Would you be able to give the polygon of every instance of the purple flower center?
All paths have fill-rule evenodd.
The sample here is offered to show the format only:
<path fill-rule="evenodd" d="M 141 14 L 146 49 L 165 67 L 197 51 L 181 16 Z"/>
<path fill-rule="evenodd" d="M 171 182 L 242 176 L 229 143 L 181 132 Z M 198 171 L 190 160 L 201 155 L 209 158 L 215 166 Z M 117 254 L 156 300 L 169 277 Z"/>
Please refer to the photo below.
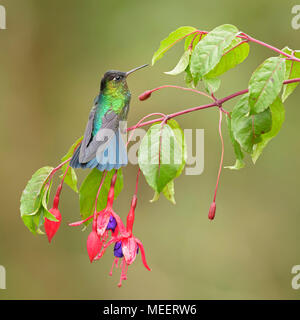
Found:
<path fill-rule="evenodd" d="M 117 223 L 114 217 L 111 215 L 109 219 L 109 222 L 106 228 L 106 230 L 112 230 L 114 232 L 117 225 Z"/>
<path fill-rule="evenodd" d="M 122 258 L 123 256 L 122 247 L 122 243 L 123 242 L 119 241 L 115 243 L 114 250 L 114 256 L 118 258 Z"/>

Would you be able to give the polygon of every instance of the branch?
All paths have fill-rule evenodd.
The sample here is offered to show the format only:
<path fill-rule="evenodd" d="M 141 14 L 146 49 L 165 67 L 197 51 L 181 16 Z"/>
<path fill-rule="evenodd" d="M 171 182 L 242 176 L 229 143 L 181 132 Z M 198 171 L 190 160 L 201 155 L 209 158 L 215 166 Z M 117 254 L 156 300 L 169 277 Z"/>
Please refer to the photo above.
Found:
<path fill-rule="evenodd" d="M 204 105 L 191 108 L 167 115 L 168 120 L 169 119 L 174 118 L 181 115 L 196 111 L 213 107 L 218 107 L 224 103 L 238 96 L 248 93 L 248 89 L 244 89 L 214 102 L 214 103 Z M 166 117 L 162 117 L 156 119 L 150 120 L 146 122 L 140 123 L 140 122 L 134 126 L 127 128 L 127 132 L 143 126 L 150 125 L 154 123 L 164 121 Z M 286 85 L 291 83 L 300 82 L 300 78 L 294 78 L 296 79 L 285 80 L 282 84 Z M 176 87 L 177 86 L 162 86 L 158 88 L 172 87 Z M 156 90 L 154 88 L 153 90 L 147 91 L 145 92 L 152 92 Z M 187 89 L 189 88 L 184 88 Z"/>

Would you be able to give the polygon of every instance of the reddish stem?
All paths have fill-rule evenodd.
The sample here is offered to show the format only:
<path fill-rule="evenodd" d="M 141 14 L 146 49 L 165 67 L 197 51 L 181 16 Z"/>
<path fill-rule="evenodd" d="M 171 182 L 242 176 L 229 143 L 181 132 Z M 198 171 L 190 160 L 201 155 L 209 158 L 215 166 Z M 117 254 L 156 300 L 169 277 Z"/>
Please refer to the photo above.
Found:
<path fill-rule="evenodd" d="M 152 113 L 150 114 L 145 116 L 141 119 L 139 121 L 136 125 L 136 128 L 133 128 L 132 126 L 132 130 L 136 129 L 138 125 L 146 119 L 150 117 L 155 115 L 159 115 L 165 118 L 166 116 L 165 114 L 161 113 Z M 134 133 L 134 130 L 130 136 L 129 137 L 126 145 L 127 147 L 132 138 Z"/>
<path fill-rule="evenodd" d="M 94 215 L 93 213 L 92 215 L 85 219 L 80 221 L 74 222 L 69 224 L 69 226 L 78 226 L 91 219 L 95 216 Z"/>
<path fill-rule="evenodd" d="M 108 207 L 112 208 L 114 199 L 114 189 L 117 178 L 117 170 L 116 170 L 113 176 L 111 181 L 111 185 L 108 193 L 107 202 L 107 207 Z"/>
<path fill-rule="evenodd" d="M 218 174 L 216 186 L 214 196 L 213 202 L 215 202 L 218 188 L 220 177 L 222 169 L 223 164 L 224 150 L 224 143 L 222 133 L 222 112 L 220 109 L 219 114 L 220 114 L 219 123 L 219 134 L 220 136 L 222 149 L 221 156 L 220 164 Z"/>
<path fill-rule="evenodd" d="M 262 41 L 256 39 L 246 34 L 242 34 L 246 37 L 244 38 L 247 39 L 252 42 L 256 43 L 263 46 L 280 54 L 287 57 L 292 60 L 299 62 L 300 62 L 300 59 L 297 58 L 284 52 L 281 50 Z"/>
<path fill-rule="evenodd" d="M 62 178 L 61 182 L 57 188 L 57 189 L 53 202 L 53 208 L 58 209 L 59 202 L 60 198 L 61 191 L 63 186 L 64 180 L 68 171 L 70 167 L 69 164 L 66 169 Z"/>
<path fill-rule="evenodd" d="M 95 201 L 95 206 L 93 218 L 93 230 L 96 230 L 97 220 L 97 204 L 99 195 L 103 184 L 107 173 L 106 171 L 104 172 L 103 172 L 100 184 L 98 190 Z"/>
<path fill-rule="evenodd" d="M 137 177 L 136 180 L 136 181 L 135 195 L 137 196 L 138 188 L 139 179 L 141 170 L 139 166 Z"/>
<path fill-rule="evenodd" d="M 46 179 L 44 183 L 50 182 L 54 174 L 72 159 L 72 157 L 69 158 L 60 164 L 50 172 L 50 173 Z M 83 141 L 81 140 L 80 140 L 77 144 L 74 149 L 74 150 L 73 154 L 81 143 Z M 49 181 L 47 180 L 50 179 Z"/>
<path fill-rule="evenodd" d="M 197 37 L 198 36 L 200 35 L 198 43 L 199 42 L 200 42 L 202 38 L 203 34 L 204 33 L 199 33 L 195 34 L 195 35 L 192 40 L 188 48 L 190 50 L 194 49 L 193 48 L 193 44 L 195 40 Z"/>
<path fill-rule="evenodd" d="M 212 98 L 207 94 L 206 93 L 195 89 L 183 87 L 175 85 L 163 85 L 148 91 L 150 94 L 156 91 L 166 88 L 174 88 L 186 91 L 189 91 L 197 93 L 206 97 L 210 99 Z"/>
<path fill-rule="evenodd" d="M 137 198 L 138 186 L 140 173 L 141 171 L 139 167 L 136 181 L 136 183 L 135 192 L 132 198 L 131 205 L 129 212 L 127 216 L 127 221 L 126 228 L 130 235 L 132 234 L 133 227 L 135 216 L 135 210 L 137 203 Z"/>

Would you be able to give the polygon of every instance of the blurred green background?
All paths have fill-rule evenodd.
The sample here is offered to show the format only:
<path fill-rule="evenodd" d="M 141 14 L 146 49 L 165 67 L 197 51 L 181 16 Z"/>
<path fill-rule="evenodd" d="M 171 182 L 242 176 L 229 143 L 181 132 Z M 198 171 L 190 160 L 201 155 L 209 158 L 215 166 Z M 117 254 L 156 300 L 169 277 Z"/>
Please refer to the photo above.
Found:
<path fill-rule="evenodd" d="M 99 262 L 90 265 L 86 251 L 87 233 L 66 224 L 79 219 L 79 197 L 66 186 L 63 191 L 61 206 L 64 221 L 51 246 L 45 236 L 33 236 L 23 225 L 19 212 L 19 201 L 21 193 L 33 172 L 44 165 L 57 165 L 68 148 L 83 132 L 93 99 L 98 93 L 100 79 L 107 69 L 117 69 L 125 71 L 150 61 L 161 40 L 170 32 L 182 25 L 191 25 L 207 31 L 223 23 L 233 23 L 243 31 L 280 48 L 286 45 L 294 49 L 300 49 L 300 30 L 296 31 L 291 28 L 291 9 L 298 1 L 198 1 L 166 1 L 32 0 L 1 0 L 7 11 L 7 30 L 0 30 L 0 99 L 1 169 L 0 262 L 7 270 L 7 290 L 0 290 L 0 299 L 263 299 L 299 299 L 300 292 L 291 288 L 291 267 L 300 263 L 300 211 L 298 202 L 300 158 L 299 140 L 300 88 L 286 103 L 286 120 L 280 134 L 267 148 L 255 166 L 248 160 L 246 168 L 238 172 L 223 170 L 217 201 L 217 216 L 212 223 L 207 216 L 215 185 L 220 154 L 220 144 L 217 131 L 218 117 L 216 110 L 207 110 L 177 118 L 182 128 L 205 128 L 205 170 L 201 176 L 182 176 L 175 181 L 177 206 L 173 205 L 162 197 L 158 202 L 150 204 L 153 193 L 142 178 L 136 215 L 135 233 L 143 242 L 152 272 L 148 272 L 143 266 L 139 255 L 135 263 L 129 268 L 128 279 L 120 290 L 117 286 L 120 271 L 115 272 L 112 278 L 108 276 L 113 257 L 109 251 Z M 140 102 L 137 97 L 142 91 L 164 84 L 183 84 L 183 76 L 171 77 L 162 73 L 173 68 L 181 54 L 183 44 L 179 44 L 154 66 L 137 73 L 128 80 L 132 95 L 129 125 L 133 125 L 143 116 L 151 112 L 169 113 L 208 102 L 204 97 L 170 89 L 155 94 L 148 101 Z M 244 63 L 224 76 L 218 96 L 222 97 L 246 87 L 252 71 L 266 58 L 274 53 L 252 43 L 250 55 Z M 126 216 L 135 183 L 136 167 L 130 166 L 124 170 L 125 187 L 116 203 L 116 210 L 122 217 Z M 233 151 L 224 125 L 225 144 L 225 166 L 234 163 Z M 79 174 L 81 182 L 87 172 L 82 170 Z M 224 106 L 230 110 L 232 102 Z"/>

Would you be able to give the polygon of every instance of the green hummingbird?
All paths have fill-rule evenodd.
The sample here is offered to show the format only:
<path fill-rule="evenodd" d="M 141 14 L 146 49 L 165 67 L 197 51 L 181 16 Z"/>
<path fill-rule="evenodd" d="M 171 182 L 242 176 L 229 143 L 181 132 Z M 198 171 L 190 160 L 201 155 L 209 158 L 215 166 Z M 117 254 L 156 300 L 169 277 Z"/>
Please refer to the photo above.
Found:
<path fill-rule="evenodd" d="M 118 169 L 123 166 L 127 165 L 128 161 L 126 148 L 126 144 L 122 137 L 122 131 L 120 127 L 120 123 L 127 120 L 131 96 L 127 83 L 127 79 L 128 75 L 148 65 L 146 64 L 126 72 L 111 70 L 106 72 L 101 80 L 100 91 L 99 95 L 95 98 L 93 107 L 90 112 L 89 118 L 81 144 L 76 149 L 70 162 L 70 166 L 74 168 L 96 168 L 101 171 L 107 170 Z"/>

